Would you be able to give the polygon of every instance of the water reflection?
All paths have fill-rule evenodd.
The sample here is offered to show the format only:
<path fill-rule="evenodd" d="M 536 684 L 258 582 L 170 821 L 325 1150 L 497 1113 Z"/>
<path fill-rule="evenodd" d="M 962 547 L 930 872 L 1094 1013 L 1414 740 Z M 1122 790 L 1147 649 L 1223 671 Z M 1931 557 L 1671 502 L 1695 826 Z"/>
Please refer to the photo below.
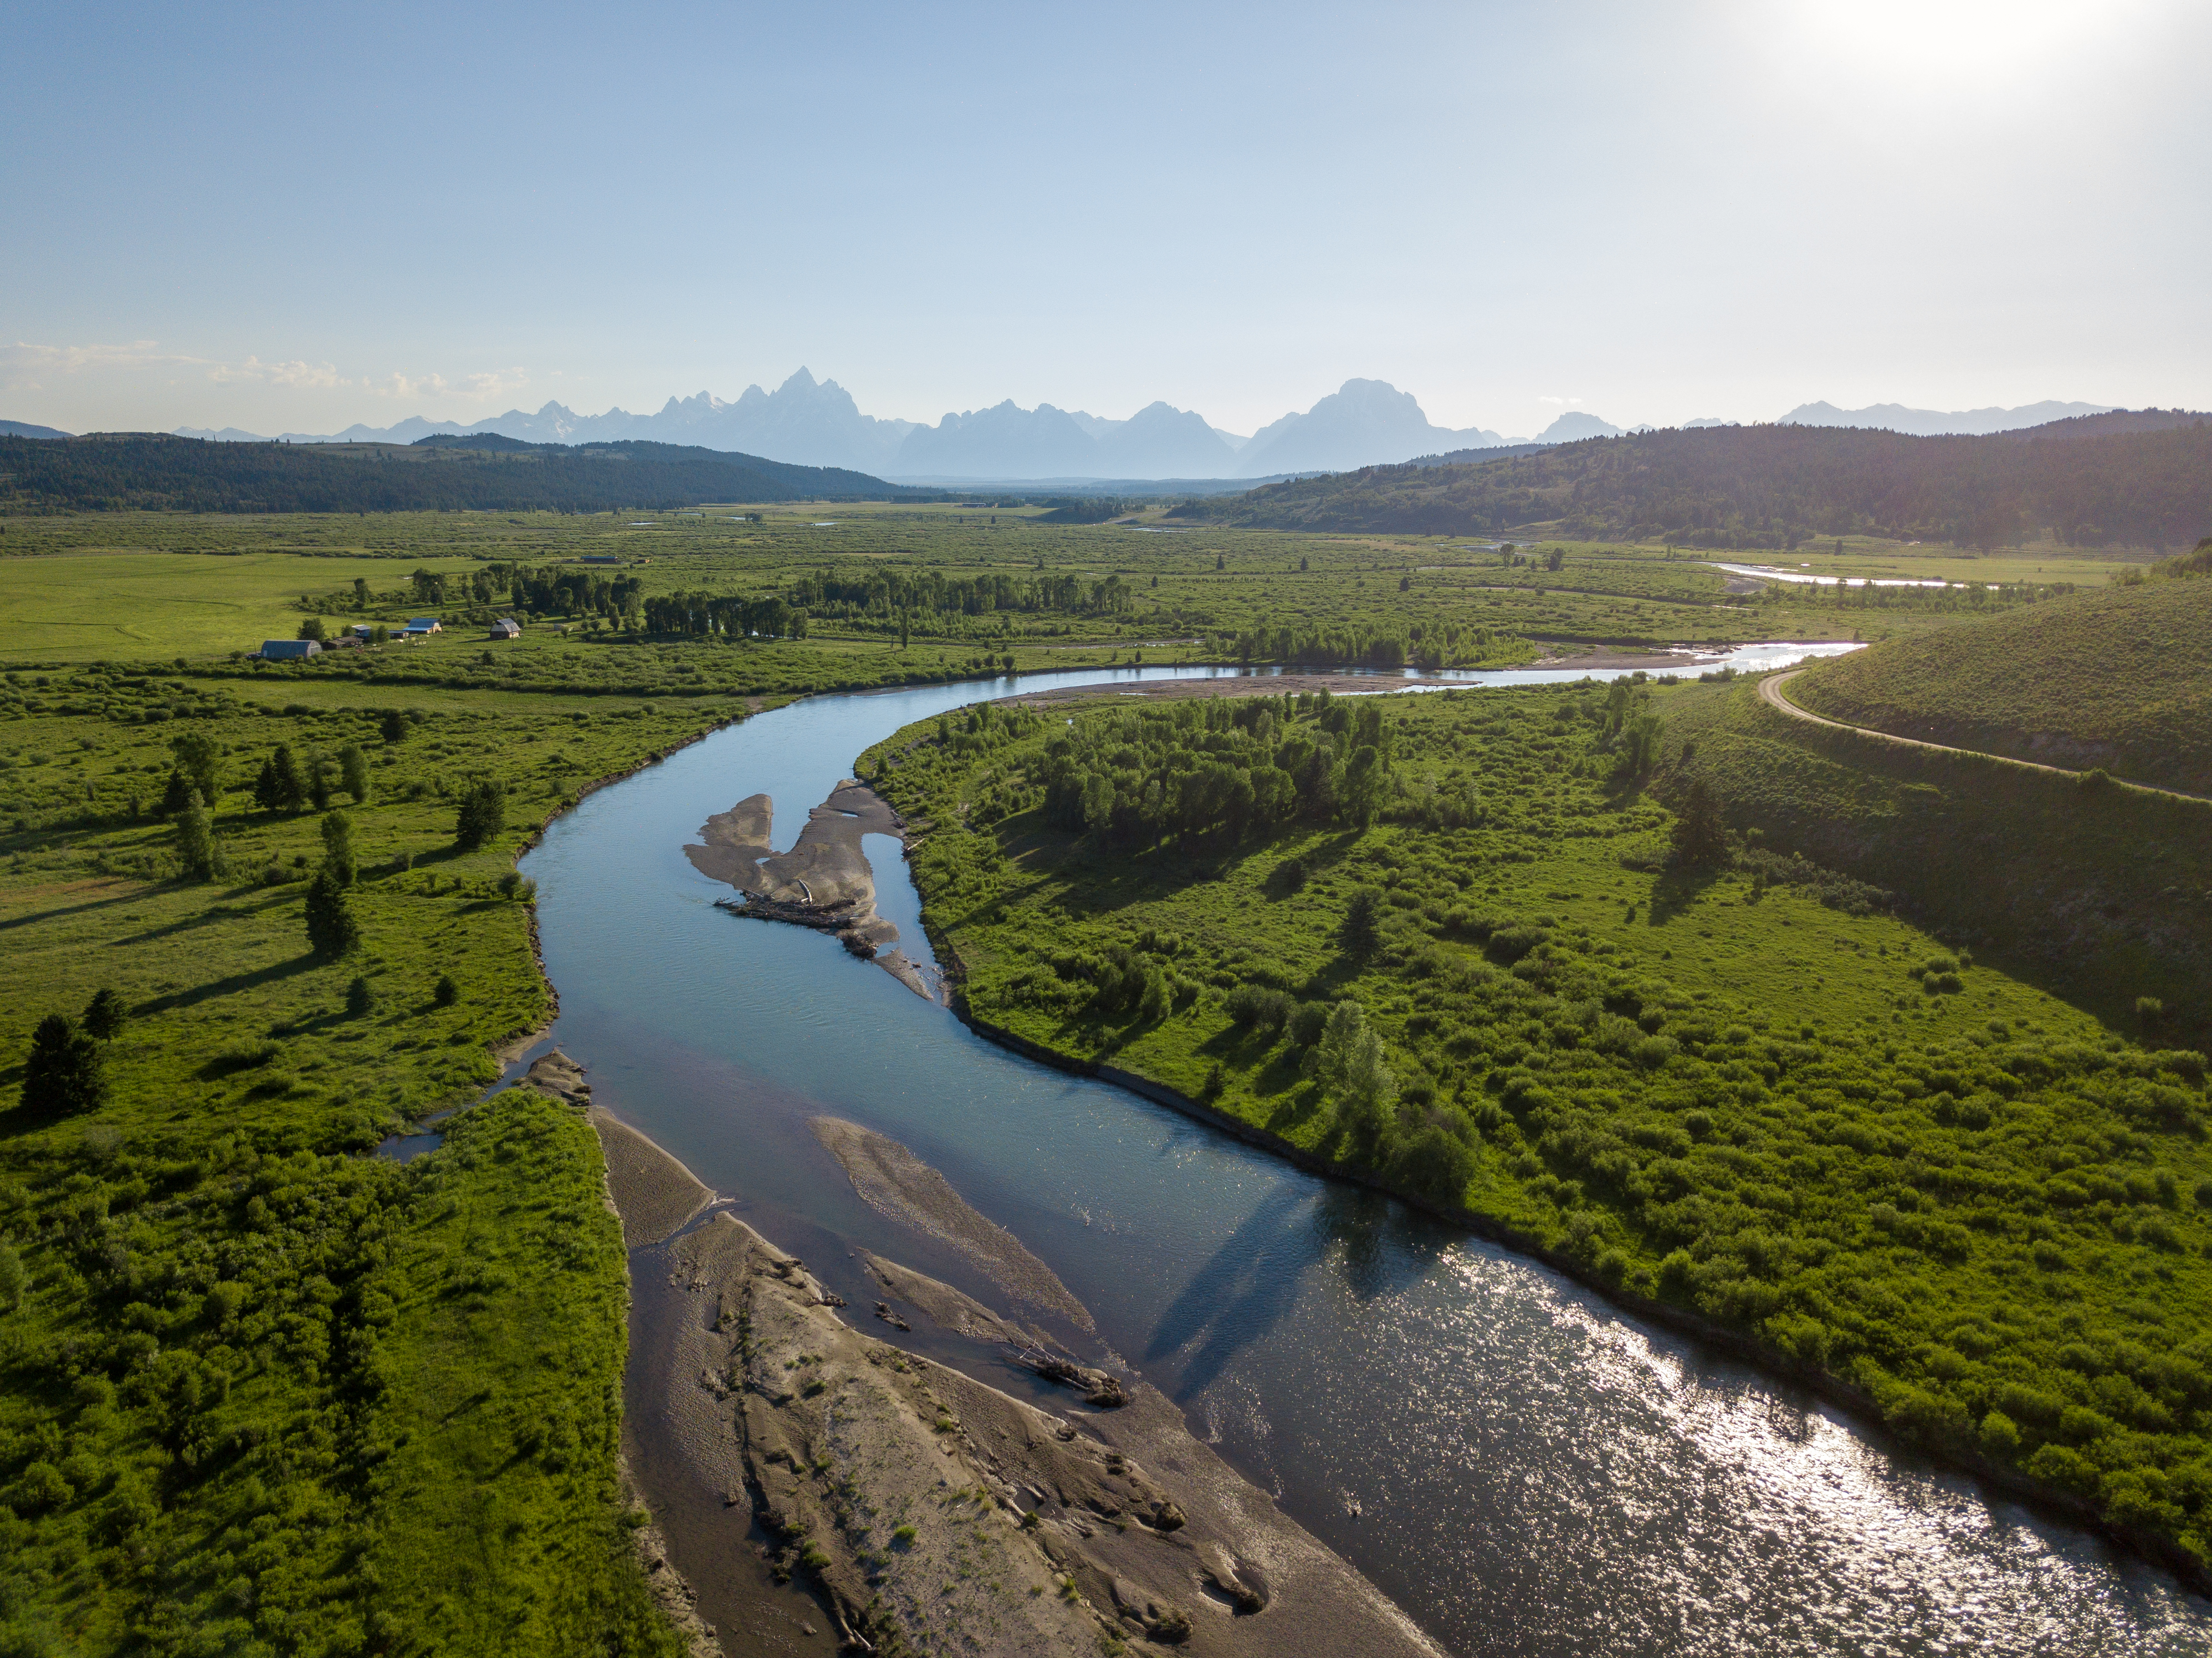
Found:
<path fill-rule="evenodd" d="M 847 1115 L 909 1144 L 983 1212 L 1016 1231 L 1095 1313 L 1105 1342 L 1176 1399 L 1223 1452 L 1453 1649 L 1465 1655 L 1876 1653 L 2201 1654 L 2212 1645 L 2212 1611 L 2160 1573 L 1874 1441 L 1820 1405 L 1662 1332 L 1642 1327 L 1560 1278 L 1359 1189 L 1328 1184 L 1132 1095 L 1018 1060 L 817 935 L 732 920 L 678 849 L 706 816 L 762 789 L 776 799 L 776 842 L 786 846 L 862 748 L 899 726 L 1007 687 L 994 683 L 816 700 L 759 717 L 588 799 L 531 856 L 548 969 L 562 996 L 557 1040 L 592 1069 L 597 1099 L 636 1121 L 850 1297 L 862 1293 L 846 1249 L 875 1248 L 994 1299 L 963 1264 L 866 1209 L 805 1127 L 816 1111 Z M 881 904 L 903 921 L 915 902 L 903 864 L 875 859 Z M 1169 677 L 1171 670 L 1062 676 L 1063 680 Z"/>

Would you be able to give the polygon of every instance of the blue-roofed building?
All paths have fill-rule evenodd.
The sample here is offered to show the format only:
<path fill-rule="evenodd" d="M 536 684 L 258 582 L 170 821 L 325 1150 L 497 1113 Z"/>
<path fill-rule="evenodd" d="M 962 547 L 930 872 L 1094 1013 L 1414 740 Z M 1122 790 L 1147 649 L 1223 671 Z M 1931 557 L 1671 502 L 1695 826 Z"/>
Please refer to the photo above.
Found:
<path fill-rule="evenodd" d="M 422 639 L 442 631 L 439 620 L 434 616 L 411 619 L 403 631 L 403 638 L 412 640 Z"/>

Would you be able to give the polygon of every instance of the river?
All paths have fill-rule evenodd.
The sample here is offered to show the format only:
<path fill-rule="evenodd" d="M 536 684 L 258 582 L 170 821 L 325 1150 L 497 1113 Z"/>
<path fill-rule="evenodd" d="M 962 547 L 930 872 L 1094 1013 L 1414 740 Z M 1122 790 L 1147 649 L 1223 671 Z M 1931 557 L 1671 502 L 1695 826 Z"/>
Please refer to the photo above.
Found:
<path fill-rule="evenodd" d="M 848 1252 L 872 1248 L 1003 1304 L 969 1265 L 868 1210 L 805 1125 L 828 1111 L 901 1139 L 1043 1258 L 1096 1315 L 1105 1351 L 1176 1399 L 1200 1434 L 1456 1654 L 2203 1654 L 2212 1643 L 2212 1606 L 2100 1541 L 1912 1458 L 1822 1405 L 1671 1333 L 1644 1325 L 1557 1274 L 1369 1193 L 1311 1176 L 1139 1097 L 1028 1062 L 992 1045 L 822 934 L 735 920 L 679 851 L 708 817 L 757 792 L 773 796 L 781 849 L 865 747 L 904 724 L 977 699 L 1064 684 L 1204 672 L 1165 667 L 1044 675 L 806 700 L 721 732 L 580 803 L 530 855 L 546 966 L 562 1006 L 550 1040 L 589 1067 L 598 1098 L 742 1203 L 738 1212 L 860 1307 L 875 1299 Z M 881 907 L 923 953 L 904 865 L 876 858 Z M 1467 675 L 1475 683 L 1571 682 L 1577 673 Z M 1779 665 L 1772 647 L 1747 648 L 1745 665 Z"/>

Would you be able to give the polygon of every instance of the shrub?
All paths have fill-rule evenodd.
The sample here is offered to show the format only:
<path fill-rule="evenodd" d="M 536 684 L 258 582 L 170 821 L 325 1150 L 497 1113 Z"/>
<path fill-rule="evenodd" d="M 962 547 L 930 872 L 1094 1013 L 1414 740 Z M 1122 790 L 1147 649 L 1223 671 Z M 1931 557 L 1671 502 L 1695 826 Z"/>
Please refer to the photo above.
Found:
<path fill-rule="evenodd" d="M 1295 1004 L 1285 993 L 1248 982 L 1234 987 L 1227 999 L 1227 1010 L 1233 1023 L 1240 1028 L 1272 1035 L 1279 1034 L 1292 1017 Z"/>
<path fill-rule="evenodd" d="M 441 1008 L 450 1007 L 459 1000 L 459 990 L 456 982 L 450 975 L 441 975 L 434 985 L 432 997 L 433 1004 Z"/>
<path fill-rule="evenodd" d="M 1328 1023 L 1330 1010 L 1326 1004 L 1308 1002 L 1297 1004 L 1289 1019 L 1288 1028 L 1291 1044 L 1301 1049 L 1310 1048 L 1318 1042 Z"/>

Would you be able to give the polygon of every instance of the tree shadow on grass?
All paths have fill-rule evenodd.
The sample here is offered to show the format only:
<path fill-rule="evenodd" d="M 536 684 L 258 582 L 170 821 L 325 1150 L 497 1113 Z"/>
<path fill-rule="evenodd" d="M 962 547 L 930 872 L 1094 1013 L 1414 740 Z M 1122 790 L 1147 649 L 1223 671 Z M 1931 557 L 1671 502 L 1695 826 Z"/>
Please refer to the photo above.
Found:
<path fill-rule="evenodd" d="M 234 994 L 283 981 L 325 964 L 319 957 L 311 952 L 248 973 L 232 975 L 149 1000 L 133 1011 L 141 1015 L 150 1015 L 191 1006 L 218 997 Z"/>
<path fill-rule="evenodd" d="M 1724 872 L 1716 867 L 1698 869 L 1669 869 L 1662 872 L 1655 884 L 1649 902 L 1649 925 L 1655 926 L 1662 926 L 1686 912 L 1720 878 Z"/>

